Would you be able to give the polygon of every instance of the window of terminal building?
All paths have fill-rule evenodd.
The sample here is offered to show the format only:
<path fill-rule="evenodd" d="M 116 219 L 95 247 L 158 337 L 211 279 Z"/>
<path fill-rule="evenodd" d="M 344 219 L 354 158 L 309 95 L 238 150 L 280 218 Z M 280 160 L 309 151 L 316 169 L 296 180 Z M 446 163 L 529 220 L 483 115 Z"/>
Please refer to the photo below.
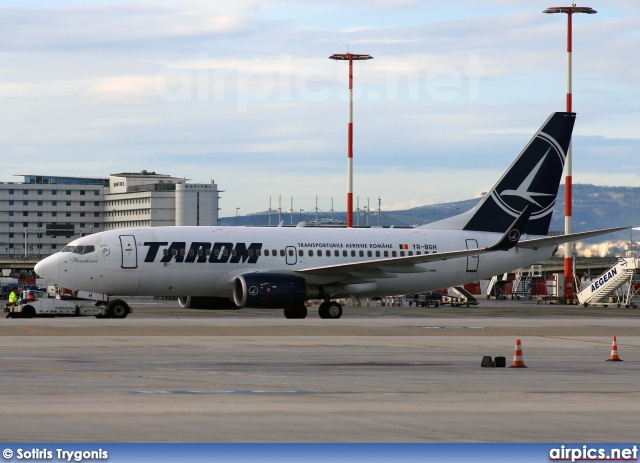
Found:
<path fill-rule="evenodd" d="M 13 189 L 9 189 L 9 194 L 12 195 L 14 194 L 14 190 Z"/>
<path fill-rule="evenodd" d="M 29 203 L 28 200 L 24 200 L 23 203 L 24 206 L 28 206 Z"/>
<path fill-rule="evenodd" d="M 80 206 L 85 206 L 85 201 L 81 201 L 80 204 Z"/>
<path fill-rule="evenodd" d="M 81 212 L 80 215 L 80 217 L 85 217 L 85 212 Z"/>
<path fill-rule="evenodd" d="M 70 217 L 71 216 L 71 212 L 66 212 L 65 215 L 66 213 L 66 217 Z"/>
<path fill-rule="evenodd" d="M 71 195 L 71 190 L 66 190 L 66 195 Z"/>
<path fill-rule="evenodd" d="M 10 233 L 9 234 L 9 238 L 14 238 L 14 233 L 12 232 Z"/>
<path fill-rule="evenodd" d="M 57 206 L 57 202 L 58 201 L 54 200 L 50 203 L 53 203 L 50 205 L 54 206 Z"/>
<path fill-rule="evenodd" d="M 66 206 L 71 206 L 71 201 L 66 201 Z"/>
<path fill-rule="evenodd" d="M 21 190 L 23 191 L 23 195 L 27 195 L 29 194 L 29 190 L 25 189 Z"/>
<path fill-rule="evenodd" d="M 52 211 L 51 213 L 52 217 L 56 217 L 57 216 L 57 212 L 56 211 Z"/>
<path fill-rule="evenodd" d="M 99 217 L 100 215 L 100 213 L 98 212 L 94 212 L 94 217 Z"/>
<path fill-rule="evenodd" d="M 9 200 L 9 204 L 10 206 L 14 205 L 14 200 Z"/>
<path fill-rule="evenodd" d="M 9 216 L 13 216 L 14 215 L 14 211 L 9 211 Z"/>
<path fill-rule="evenodd" d="M 37 203 L 38 206 L 43 206 L 43 202 L 42 200 L 38 200 Z"/>
<path fill-rule="evenodd" d="M 57 190 L 53 189 L 55 190 L 51 190 L 51 194 L 53 195 L 57 195 Z"/>
<path fill-rule="evenodd" d="M 94 204 L 94 206 L 99 206 L 100 204 L 100 202 L 99 201 L 95 201 Z"/>
<path fill-rule="evenodd" d="M 24 211 L 23 214 L 24 217 L 28 217 L 29 213 L 26 211 Z"/>
<path fill-rule="evenodd" d="M 99 190 L 94 190 L 94 195 L 99 195 Z"/>
<path fill-rule="evenodd" d="M 37 194 L 40 195 L 44 194 L 43 193 L 43 191 L 44 190 L 41 189 L 37 190 Z"/>
<path fill-rule="evenodd" d="M 29 226 L 29 222 L 23 222 L 23 226 L 24 228 L 28 228 Z"/>
<path fill-rule="evenodd" d="M 94 223 L 94 228 L 99 228 L 100 224 L 98 223 Z"/>
<path fill-rule="evenodd" d="M 80 195 L 85 195 L 85 190 L 80 190 Z"/>

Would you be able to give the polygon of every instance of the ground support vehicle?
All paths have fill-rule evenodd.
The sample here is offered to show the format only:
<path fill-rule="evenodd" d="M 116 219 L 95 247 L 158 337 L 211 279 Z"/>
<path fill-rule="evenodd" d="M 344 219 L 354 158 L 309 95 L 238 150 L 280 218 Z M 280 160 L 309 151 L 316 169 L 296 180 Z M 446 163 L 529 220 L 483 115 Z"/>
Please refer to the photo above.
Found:
<path fill-rule="evenodd" d="M 58 297 L 52 298 L 44 297 L 34 298 L 32 293 L 28 291 L 23 291 L 17 304 L 7 304 L 3 310 L 7 314 L 7 318 L 23 318 L 63 316 L 94 316 L 98 318 L 124 318 L 132 311 L 127 303 L 119 299 L 109 301 L 106 295 L 79 291 L 73 299 L 62 299 Z"/>
<path fill-rule="evenodd" d="M 425 292 L 421 293 L 407 295 L 407 299 L 410 307 L 413 303 L 417 308 L 418 306 L 425 307 L 429 307 L 432 305 L 438 308 L 442 300 L 442 295 L 438 293 L 432 292 Z"/>

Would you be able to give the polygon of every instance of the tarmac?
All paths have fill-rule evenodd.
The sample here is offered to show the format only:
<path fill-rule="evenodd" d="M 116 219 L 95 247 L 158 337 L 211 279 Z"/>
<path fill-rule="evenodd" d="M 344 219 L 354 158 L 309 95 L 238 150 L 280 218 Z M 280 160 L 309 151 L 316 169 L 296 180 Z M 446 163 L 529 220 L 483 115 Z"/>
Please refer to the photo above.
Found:
<path fill-rule="evenodd" d="M 532 301 L 480 301 L 480 306 L 468 308 L 346 307 L 340 320 L 321 320 L 312 307 L 306 320 L 286 320 L 280 310 L 207 311 L 180 309 L 176 302 L 144 298 L 126 298 L 135 311 L 124 320 L 85 318 L 2 319 L 0 326 L 0 441 L 9 442 L 561 442 L 637 442 L 640 423 L 640 309 L 539 305 Z M 481 368 L 482 356 L 503 356 L 511 366 L 516 339 L 521 339 L 525 368 Z M 617 337 L 618 352 L 623 362 L 609 362 L 613 336 Z"/>

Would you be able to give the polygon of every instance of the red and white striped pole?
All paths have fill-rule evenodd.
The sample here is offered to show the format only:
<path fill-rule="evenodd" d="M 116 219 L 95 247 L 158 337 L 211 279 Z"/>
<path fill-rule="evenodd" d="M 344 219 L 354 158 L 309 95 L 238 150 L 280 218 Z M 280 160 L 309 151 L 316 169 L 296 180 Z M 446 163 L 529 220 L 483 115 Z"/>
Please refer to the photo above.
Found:
<path fill-rule="evenodd" d="M 367 60 L 373 58 L 369 55 L 361 55 L 348 53 L 346 54 L 334 54 L 328 58 L 338 60 L 349 60 L 348 109 L 348 174 L 347 197 L 347 227 L 352 229 L 353 223 L 353 60 Z"/>
<path fill-rule="evenodd" d="M 569 7 L 552 7 L 545 10 L 544 13 L 566 13 L 568 18 L 567 39 L 567 65 L 566 88 L 566 112 L 572 112 L 572 14 L 577 13 L 594 14 L 598 12 L 589 7 L 578 7 L 573 5 Z M 565 167 L 565 234 L 572 234 L 572 143 L 570 141 L 566 156 Z M 565 257 L 564 262 L 564 298 L 567 303 L 574 301 L 575 295 L 574 287 L 573 252 L 571 243 L 565 243 L 564 250 Z"/>

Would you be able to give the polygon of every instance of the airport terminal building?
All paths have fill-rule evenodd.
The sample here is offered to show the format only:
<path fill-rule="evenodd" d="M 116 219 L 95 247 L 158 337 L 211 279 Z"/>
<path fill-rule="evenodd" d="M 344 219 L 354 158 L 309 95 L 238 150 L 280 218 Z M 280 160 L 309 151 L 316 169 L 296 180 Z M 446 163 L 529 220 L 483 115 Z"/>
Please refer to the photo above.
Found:
<path fill-rule="evenodd" d="M 138 173 L 119 173 L 104 177 L 79 177 L 39 175 L 16 175 L 25 177 L 23 182 L 0 182 L 0 256 L 6 258 L 38 258 L 57 252 L 70 241 L 86 234 L 119 228 L 182 225 L 204 226 L 217 225 L 219 192 L 215 183 L 205 184 L 190 184 L 183 178 L 143 171 Z"/>

